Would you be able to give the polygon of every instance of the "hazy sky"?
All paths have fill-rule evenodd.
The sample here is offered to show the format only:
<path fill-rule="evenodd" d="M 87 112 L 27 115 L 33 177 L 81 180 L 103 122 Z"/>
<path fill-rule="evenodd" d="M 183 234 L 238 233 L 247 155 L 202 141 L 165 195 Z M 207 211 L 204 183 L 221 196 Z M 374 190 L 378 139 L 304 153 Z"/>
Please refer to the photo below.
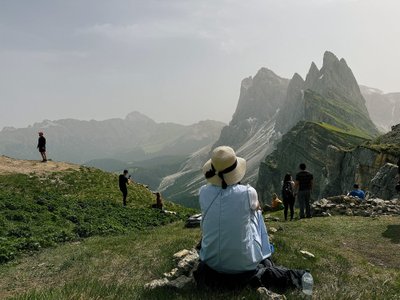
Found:
<path fill-rule="evenodd" d="M 4 126 L 24 127 L 44 119 L 76 118 L 90 120 L 123 117 L 129 112 L 137 110 L 158 121 L 170 121 L 187 124 L 204 119 L 213 119 L 229 122 L 237 104 L 241 80 L 256 73 L 262 67 L 269 68 L 282 77 L 291 78 L 295 71 L 304 77 L 312 60 L 320 67 L 324 50 L 330 50 L 340 58 L 344 57 L 360 83 L 389 92 L 400 90 L 400 1 L 394 0 L 215 0 L 182 1 L 178 0 L 114 0 L 0 0 L 0 129 Z"/>

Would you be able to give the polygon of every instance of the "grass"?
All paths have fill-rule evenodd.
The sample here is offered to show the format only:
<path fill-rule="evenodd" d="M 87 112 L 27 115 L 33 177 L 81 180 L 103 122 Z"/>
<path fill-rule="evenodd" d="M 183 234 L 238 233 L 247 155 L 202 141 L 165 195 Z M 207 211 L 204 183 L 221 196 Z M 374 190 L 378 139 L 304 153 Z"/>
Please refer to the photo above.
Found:
<path fill-rule="evenodd" d="M 159 277 L 174 267 L 171 254 L 184 248 L 192 248 L 200 238 L 200 229 L 184 229 L 182 221 L 173 224 L 116 236 L 92 237 L 76 243 L 68 243 L 36 253 L 33 257 L 24 257 L 4 265 L 0 266 L 0 298 L 21 299 L 258 299 L 255 290 L 247 289 L 233 292 L 190 289 L 179 291 L 164 289 L 149 291 L 143 289 L 144 284 Z M 316 218 L 290 222 L 271 222 L 266 225 L 278 229 L 273 238 L 276 251 L 273 258 L 277 264 L 293 268 L 310 269 L 314 277 L 314 299 L 400 299 L 400 217 L 368 218 L 339 216 L 326 218 Z M 286 295 L 287 299 L 302 299 L 301 295 L 295 291 L 288 291 Z M 315 255 L 316 259 L 304 259 L 299 250 L 307 250 Z"/>
<path fill-rule="evenodd" d="M 158 210 L 151 209 L 150 205 L 156 201 L 151 191 L 141 185 L 135 184 L 129 186 L 127 208 L 121 205 L 122 197 L 118 187 L 118 179 L 116 175 L 89 168 L 82 168 L 77 171 L 71 171 L 37 176 L 33 175 L 14 174 L 0 176 L 0 264 L 12 260 L 22 254 L 27 253 L 49 247 L 53 247 L 60 243 L 77 240 L 95 235 L 103 235 L 118 234 L 141 230 L 170 223 L 185 218 L 194 211 L 166 202 L 166 208 L 177 212 L 176 216 L 162 213 Z"/>
<path fill-rule="evenodd" d="M 310 90 L 305 90 L 305 97 L 311 106 L 316 106 L 312 109 L 317 109 L 329 119 L 328 123 L 337 127 L 339 127 L 351 135 L 366 139 L 370 139 L 378 134 L 378 132 L 368 115 L 366 115 L 357 108 L 350 102 L 345 99 L 338 98 L 333 94 L 329 97 L 324 97 L 315 92 Z"/>

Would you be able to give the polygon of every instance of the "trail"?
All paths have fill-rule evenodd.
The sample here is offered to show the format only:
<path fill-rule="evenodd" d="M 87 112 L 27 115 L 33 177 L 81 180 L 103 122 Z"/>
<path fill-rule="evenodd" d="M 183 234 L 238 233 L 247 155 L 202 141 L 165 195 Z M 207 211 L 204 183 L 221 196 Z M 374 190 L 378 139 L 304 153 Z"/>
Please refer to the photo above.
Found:
<path fill-rule="evenodd" d="M 5 156 L 0 156 L 0 175 L 17 173 L 22 174 L 32 174 L 30 173 L 41 174 L 63 171 L 70 169 L 77 170 L 81 166 L 73 164 L 64 162 L 60 162 L 48 161 L 44 163 L 38 160 L 21 160 L 15 159 Z"/>

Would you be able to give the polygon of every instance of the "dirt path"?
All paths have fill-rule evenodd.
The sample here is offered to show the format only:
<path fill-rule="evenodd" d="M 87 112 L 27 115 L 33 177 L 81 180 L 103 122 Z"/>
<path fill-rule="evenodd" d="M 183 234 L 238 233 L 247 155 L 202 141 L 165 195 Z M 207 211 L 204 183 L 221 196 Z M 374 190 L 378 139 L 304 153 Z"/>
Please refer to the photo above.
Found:
<path fill-rule="evenodd" d="M 45 163 L 40 161 L 32 160 L 21 160 L 15 159 L 5 156 L 0 156 L 0 175 L 14 173 L 28 174 L 32 173 L 41 174 L 53 172 L 63 171 L 69 169 L 75 169 L 73 170 L 79 169 L 79 165 L 72 164 L 70 163 L 49 161 Z"/>

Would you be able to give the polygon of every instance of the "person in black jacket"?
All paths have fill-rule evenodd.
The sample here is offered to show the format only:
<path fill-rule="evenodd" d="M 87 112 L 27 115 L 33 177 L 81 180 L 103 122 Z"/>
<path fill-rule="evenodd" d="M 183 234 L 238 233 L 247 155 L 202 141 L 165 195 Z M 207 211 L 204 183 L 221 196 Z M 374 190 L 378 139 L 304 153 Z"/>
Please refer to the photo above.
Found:
<path fill-rule="evenodd" d="M 126 206 L 126 201 L 128 192 L 127 187 L 127 186 L 129 183 L 130 179 L 130 175 L 128 175 L 128 170 L 124 170 L 123 172 L 124 173 L 119 175 L 119 187 L 122 193 L 123 197 L 123 206 Z"/>
<path fill-rule="evenodd" d="M 42 162 L 47 162 L 46 149 L 46 140 L 44 136 L 43 137 L 43 132 L 39 132 L 38 135 L 39 133 L 38 143 L 37 147 L 42 157 Z"/>
<path fill-rule="evenodd" d="M 299 203 L 300 211 L 300 219 L 305 218 L 303 217 L 311 218 L 310 199 L 313 186 L 313 175 L 306 170 L 306 165 L 302 162 L 299 167 L 301 171 L 296 174 L 295 190 L 296 188 L 298 192 L 297 197 Z"/>
<path fill-rule="evenodd" d="M 283 182 L 282 191 L 282 198 L 284 206 L 284 215 L 285 221 L 287 220 L 288 210 L 289 207 L 290 209 L 290 219 L 292 222 L 294 215 L 294 202 L 295 204 L 294 188 L 295 184 L 290 173 L 287 173 L 284 178 Z"/>

